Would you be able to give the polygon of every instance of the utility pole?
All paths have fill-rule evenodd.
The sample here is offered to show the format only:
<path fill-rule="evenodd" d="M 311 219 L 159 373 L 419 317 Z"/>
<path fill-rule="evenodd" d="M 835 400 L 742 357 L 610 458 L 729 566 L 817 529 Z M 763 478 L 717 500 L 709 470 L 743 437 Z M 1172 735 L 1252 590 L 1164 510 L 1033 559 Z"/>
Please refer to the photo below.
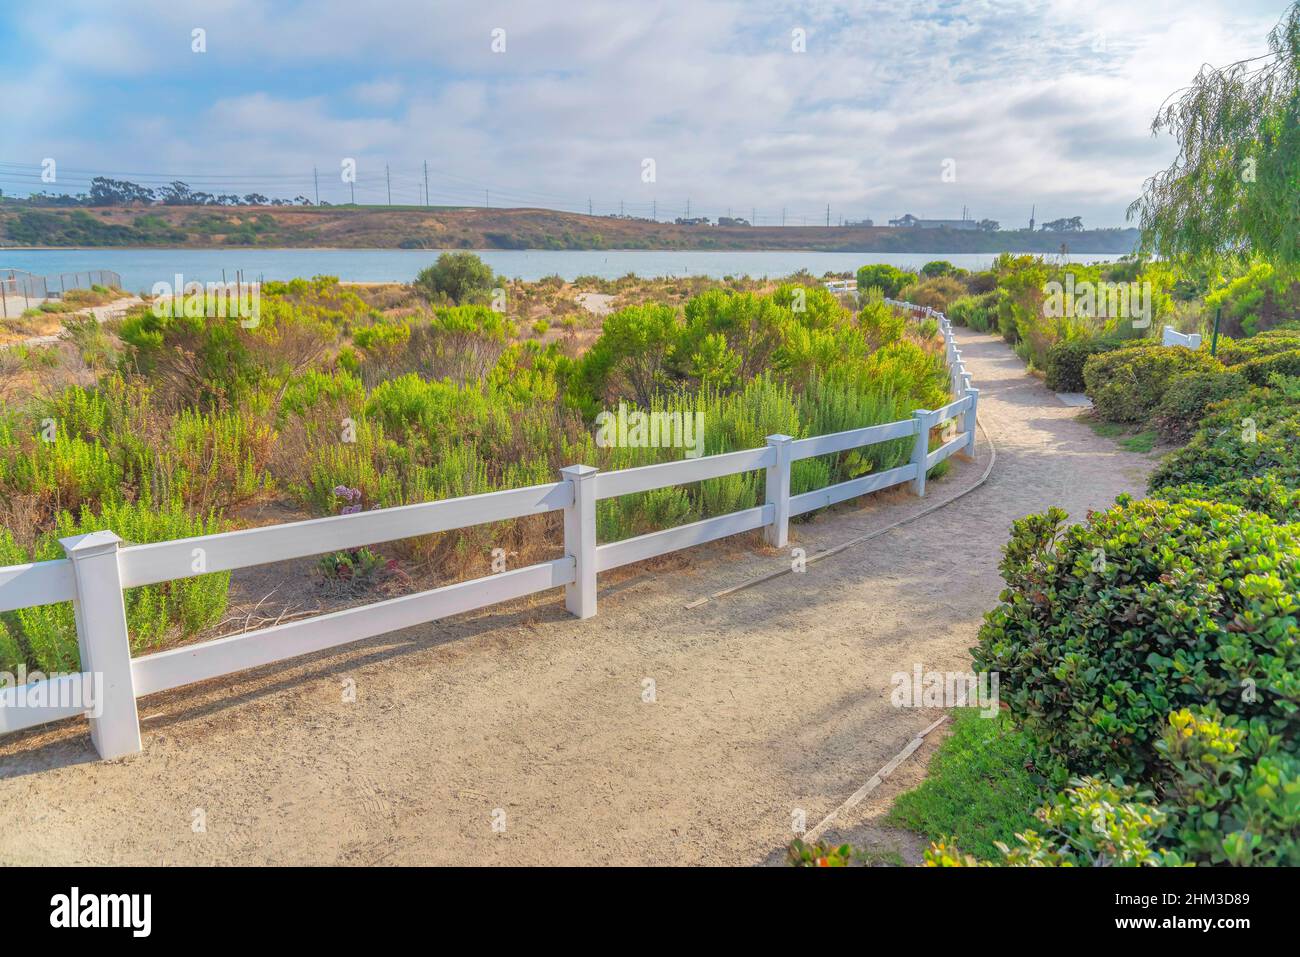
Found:
<path fill-rule="evenodd" d="M 589 216 L 594 215 L 593 206 L 590 196 L 588 202 L 589 212 Z"/>
<path fill-rule="evenodd" d="M 686 202 L 686 209 L 685 218 L 690 219 L 690 201 L 689 196 Z"/>
<path fill-rule="evenodd" d="M 429 206 L 428 170 L 427 161 L 424 161 L 423 165 L 424 173 L 425 199 L 425 203 L 426 207 Z"/>
<path fill-rule="evenodd" d="M 624 204 L 623 200 L 620 200 L 620 210 L 619 215 L 621 219 L 624 215 Z"/>
<path fill-rule="evenodd" d="M 657 221 L 657 199 L 652 199 L 652 219 Z"/>
<path fill-rule="evenodd" d="M 391 179 L 389 173 L 389 168 L 387 163 L 385 167 L 387 190 L 387 203 L 390 207 L 392 205 L 391 194 Z"/>
<path fill-rule="evenodd" d="M 351 204 L 355 206 L 355 183 L 353 179 L 349 181 L 351 200 Z"/>
<path fill-rule="evenodd" d="M 781 225 L 783 228 L 786 224 L 786 208 L 783 206 L 781 216 Z"/>
<path fill-rule="evenodd" d="M 490 209 L 490 191 L 485 188 L 485 207 Z"/>
<path fill-rule="evenodd" d="M 315 202 L 318 207 L 320 203 L 319 198 L 319 184 L 317 167 L 313 166 L 313 175 L 315 187 Z"/>
<path fill-rule="evenodd" d="M 826 226 L 829 227 L 830 225 L 830 205 L 828 202 L 827 206 L 826 219 Z"/>

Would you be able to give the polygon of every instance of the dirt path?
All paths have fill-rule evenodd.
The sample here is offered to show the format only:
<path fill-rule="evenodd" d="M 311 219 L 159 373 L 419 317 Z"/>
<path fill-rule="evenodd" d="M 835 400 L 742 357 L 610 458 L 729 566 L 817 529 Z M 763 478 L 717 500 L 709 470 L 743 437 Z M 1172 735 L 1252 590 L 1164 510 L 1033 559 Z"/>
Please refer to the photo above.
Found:
<path fill-rule="evenodd" d="M 982 393 L 981 420 L 998 445 L 997 467 L 986 484 L 951 506 L 808 568 L 690 611 L 683 606 L 695 598 L 788 563 L 789 557 L 739 540 L 603 586 L 598 617 L 581 623 L 566 617 L 556 594 L 504 611 L 491 610 L 409 630 L 332 653 L 141 700 L 145 753 L 123 761 L 98 763 L 80 721 L 9 739 L 0 748 L 0 861 L 8 863 L 759 863 L 778 859 L 799 809 L 815 824 L 938 715 L 935 710 L 892 708 L 890 675 L 921 663 L 926 670 L 965 670 L 981 616 L 1000 591 L 996 566 L 1010 520 L 1055 503 L 1078 515 L 1142 488 L 1151 461 L 1097 436 L 1037 381 L 999 340 L 958 329 L 966 360 Z M 986 464 L 987 442 L 976 461 L 961 463 L 920 502 L 900 492 L 796 526 L 798 543 L 810 553 L 890 523 L 974 482 Z M 917 844 L 899 838 L 898 853 L 912 861 Z M 920 763 L 878 791 L 920 775 Z"/>
<path fill-rule="evenodd" d="M 91 316 L 101 324 L 111 319 L 125 315 L 127 309 L 144 301 L 139 296 L 130 295 L 115 300 L 109 303 L 79 310 L 74 313 L 61 313 L 51 314 L 61 325 L 66 318 Z M 19 344 L 30 347 L 54 344 L 62 339 L 62 331 L 55 333 L 31 337 L 9 343 L 5 347 Z"/>

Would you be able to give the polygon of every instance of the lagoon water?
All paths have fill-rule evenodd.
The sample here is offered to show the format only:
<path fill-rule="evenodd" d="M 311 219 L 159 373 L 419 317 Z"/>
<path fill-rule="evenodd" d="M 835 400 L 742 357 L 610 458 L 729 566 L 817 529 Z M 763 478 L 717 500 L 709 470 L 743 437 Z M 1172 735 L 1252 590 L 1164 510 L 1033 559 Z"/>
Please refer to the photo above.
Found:
<path fill-rule="evenodd" d="M 120 273 L 125 290 L 146 292 L 157 282 L 173 282 L 178 272 L 186 281 L 220 281 L 223 274 L 232 282 L 238 269 L 248 281 L 331 275 L 347 281 L 406 282 L 437 259 L 439 250 L 337 249 L 256 249 L 234 247 L 215 249 L 96 248 L 57 250 L 0 249 L 0 268 L 17 268 L 41 275 L 102 269 Z M 944 259 L 966 269 L 987 268 L 996 254 L 901 254 L 798 251 L 661 251 L 627 250 L 594 251 L 488 250 L 476 251 L 498 274 L 530 281 L 556 273 L 568 281 L 585 274 L 611 279 L 631 272 L 645 277 L 701 275 L 716 278 L 728 276 L 783 277 L 803 269 L 819 277 L 827 272 L 850 272 L 867 263 L 885 263 L 902 268 L 917 268 L 934 259 Z M 1069 258 L 1083 262 L 1115 261 L 1117 254 L 1076 254 Z"/>

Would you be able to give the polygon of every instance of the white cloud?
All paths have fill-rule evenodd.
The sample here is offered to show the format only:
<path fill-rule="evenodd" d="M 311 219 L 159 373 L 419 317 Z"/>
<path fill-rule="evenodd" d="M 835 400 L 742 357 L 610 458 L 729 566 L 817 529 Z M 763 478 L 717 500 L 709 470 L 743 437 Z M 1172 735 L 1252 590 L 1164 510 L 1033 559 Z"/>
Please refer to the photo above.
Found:
<path fill-rule="evenodd" d="M 21 18 L 15 33 L 41 53 L 43 66 L 29 75 L 0 66 L 6 102 L 50 104 L 11 121 L 3 161 L 23 160 L 53 138 L 83 153 L 76 166 L 174 171 L 225 169 L 233 176 L 307 177 L 349 155 L 362 159 L 358 198 L 381 199 L 385 162 L 402 197 L 412 199 L 426 159 L 435 200 L 474 201 L 488 186 L 501 203 L 579 205 L 660 202 L 660 212 L 678 212 L 690 196 L 694 212 L 789 208 L 810 216 L 830 202 L 834 215 L 883 219 L 903 213 L 956 216 L 964 204 L 978 215 L 1019 222 L 1034 202 L 1047 215 L 1083 215 L 1087 223 L 1116 225 L 1146 177 L 1169 160 L 1171 144 L 1150 139 L 1148 125 L 1158 104 L 1206 62 L 1219 63 L 1258 53 L 1281 8 L 1277 2 L 1005 0 L 785 4 L 682 0 L 551 5 L 496 0 L 431 7 L 425 2 L 274 4 L 242 0 L 151 0 L 108 9 L 86 1 L 60 13 L 63 31 L 40 9 Z M 77 122 L 93 109 L 112 111 L 112 126 L 149 136 L 82 135 Z M 207 28 L 209 51 L 201 62 L 189 54 L 189 29 Z M 650 186 L 639 179 L 643 157 L 655 158 L 659 180 Z M 488 44 L 493 27 L 506 29 L 507 52 L 495 55 Z M 138 85 L 115 97 L 102 83 L 122 76 Z M 790 31 L 807 30 L 807 53 L 791 52 Z M 940 163 L 956 160 L 957 183 L 940 181 Z M 178 97 L 191 105 L 190 115 L 175 115 Z"/>

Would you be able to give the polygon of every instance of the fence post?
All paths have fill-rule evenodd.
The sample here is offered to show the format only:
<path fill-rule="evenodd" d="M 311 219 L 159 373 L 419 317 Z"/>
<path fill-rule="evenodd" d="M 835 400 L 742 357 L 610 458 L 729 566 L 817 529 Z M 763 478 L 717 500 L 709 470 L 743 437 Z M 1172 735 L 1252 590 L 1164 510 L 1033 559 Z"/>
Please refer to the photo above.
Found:
<path fill-rule="evenodd" d="M 766 469 L 766 492 L 765 503 L 776 506 L 773 523 L 765 527 L 764 538 L 769 545 L 783 549 L 788 543 L 788 529 L 790 512 L 791 462 L 791 437 L 783 434 L 767 435 L 767 445 L 775 450 L 775 462 Z"/>
<path fill-rule="evenodd" d="M 583 619 L 596 615 L 597 585 L 596 556 L 596 514 L 595 479 L 598 469 L 584 465 L 575 465 L 560 469 L 561 476 L 572 484 L 574 495 L 573 503 L 564 510 L 564 552 L 575 560 L 575 581 L 565 587 L 565 608 L 576 617 Z"/>
<path fill-rule="evenodd" d="M 980 389 L 969 387 L 969 377 L 965 377 L 967 385 L 964 394 L 970 398 L 970 409 L 964 414 L 963 423 L 967 436 L 967 443 L 964 449 L 967 455 L 974 455 L 977 418 L 977 406 Z"/>
<path fill-rule="evenodd" d="M 100 531 L 62 539 L 60 543 L 72 564 L 75 580 L 74 612 L 82 671 L 91 673 L 95 707 L 89 717 L 92 742 L 102 758 L 111 759 L 142 751 L 132 671 L 129 641 L 118 556 L 121 539 L 112 531 Z"/>
<path fill-rule="evenodd" d="M 917 468 L 917 474 L 913 481 L 913 492 L 919 497 L 924 497 L 926 485 L 926 458 L 928 454 L 929 433 L 934 424 L 935 412 L 923 409 L 917 409 L 913 414 L 918 429 L 912 454 L 911 461 Z"/>

